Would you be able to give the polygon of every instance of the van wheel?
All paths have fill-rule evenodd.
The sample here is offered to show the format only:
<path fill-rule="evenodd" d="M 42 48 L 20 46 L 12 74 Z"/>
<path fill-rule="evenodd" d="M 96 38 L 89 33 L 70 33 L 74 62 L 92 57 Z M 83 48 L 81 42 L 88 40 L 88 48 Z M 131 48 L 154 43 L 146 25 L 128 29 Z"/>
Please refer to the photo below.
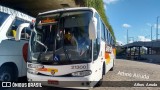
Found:
<path fill-rule="evenodd" d="M 11 67 L 10 67 L 6 65 L 4 67 L 3 65 L 0 69 L 0 81 L 15 81 L 17 77 L 16 76 L 16 75 Z"/>

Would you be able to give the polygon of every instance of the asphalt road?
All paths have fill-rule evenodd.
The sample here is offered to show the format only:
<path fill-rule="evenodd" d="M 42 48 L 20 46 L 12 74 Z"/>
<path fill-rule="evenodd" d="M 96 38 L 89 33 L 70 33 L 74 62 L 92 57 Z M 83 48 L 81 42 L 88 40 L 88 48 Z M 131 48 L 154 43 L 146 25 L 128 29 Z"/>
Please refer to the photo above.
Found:
<path fill-rule="evenodd" d="M 102 85 L 102 87 L 95 87 L 92 89 L 89 90 L 160 90 L 160 87 L 156 87 L 155 88 L 156 84 L 160 86 L 159 84 L 160 84 L 160 65 L 151 63 L 141 62 L 137 61 L 125 60 L 118 59 L 116 60 L 116 64 L 114 70 L 115 71 L 109 71 L 104 77 L 104 81 Z M 5 90 L 68 90 L 66 89 L 61 88 L 49 87 L 43 87 L 41 88 L 5 88 Z M 137 83 L 140 83 L 137 81 L 154 81 L 151 83 L 153 86 L 153 82 L 155 86 L 151 87 L 142 86 L 140 87 L 135 87 L 135 82 L 138 85 Z M 120 86 L 125 86 L 125 87 L 110 87 L 109 88 L 108 83 L 112 83 Z M 126 82 L 129 81 L 135 81 L 134 83 L 130 82 Z M 143 82 L 139 84 L 145 84 L 147 83 Z M 69 90 L 75 90 L 73 89 L 67 89 Z M 159 82 L 155 82 L 158 81 L 159 81 Z M 127 86 L 128 84 L 128 87 L 126 87 Z M 110 81 L 112 82 L 109 82 Z M 118 82 L 119 81 L 121 82 Z"/>

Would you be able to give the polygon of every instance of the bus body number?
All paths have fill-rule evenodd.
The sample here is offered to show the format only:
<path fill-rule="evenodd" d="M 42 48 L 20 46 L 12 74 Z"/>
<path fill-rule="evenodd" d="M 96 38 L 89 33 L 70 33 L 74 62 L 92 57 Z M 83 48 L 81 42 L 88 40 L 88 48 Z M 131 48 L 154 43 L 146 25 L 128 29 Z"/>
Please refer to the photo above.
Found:
<path fill-rule="evenodd" d="M 85 65 L 78 65 L 74 66 L 71 66 L 71 69 L 86 69 L 88 67 Z"/>

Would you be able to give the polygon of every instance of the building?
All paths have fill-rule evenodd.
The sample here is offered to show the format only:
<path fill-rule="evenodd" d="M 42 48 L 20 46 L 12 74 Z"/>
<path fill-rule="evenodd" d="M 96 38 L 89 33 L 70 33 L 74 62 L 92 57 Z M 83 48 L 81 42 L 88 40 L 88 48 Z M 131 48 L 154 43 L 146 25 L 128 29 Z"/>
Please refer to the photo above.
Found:
<path fill-rule="evenodd" d="M 128 58 L 133 59 L 147 59 L 151 61 L 149 62 L 160 62 L 160 40 L 156 41 L 154 41 L 142 42 L 140 41 L 127 44 L 122 47 L 126 50 L 127 56 Z"/>

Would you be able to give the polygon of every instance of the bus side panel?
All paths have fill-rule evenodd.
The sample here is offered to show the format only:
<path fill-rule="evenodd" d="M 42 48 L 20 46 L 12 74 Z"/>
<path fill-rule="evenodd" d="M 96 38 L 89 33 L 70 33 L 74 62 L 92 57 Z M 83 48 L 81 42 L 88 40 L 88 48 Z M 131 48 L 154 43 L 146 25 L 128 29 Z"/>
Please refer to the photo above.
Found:
<path fill-rule="evenodd" d="M 114 51 L 112 47 L 112 46 L 106 44 L 105 52 L 105 56 L 106 68 L 106 74 L 113 66 L 114 60 L 115 58 Z"/>

